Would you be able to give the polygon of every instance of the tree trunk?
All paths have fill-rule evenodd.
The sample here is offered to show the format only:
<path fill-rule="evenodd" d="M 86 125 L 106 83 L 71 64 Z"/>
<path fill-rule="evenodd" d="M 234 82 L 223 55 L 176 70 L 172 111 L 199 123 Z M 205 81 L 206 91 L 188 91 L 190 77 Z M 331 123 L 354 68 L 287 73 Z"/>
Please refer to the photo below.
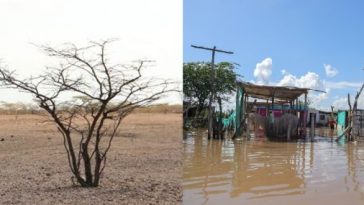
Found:
<path fill-rule="evenodd" d="M 348 94 L 348 100 L 349 110 L 348 125 L 343 134 L 337 138 L 339 139 L 346 133 L 348 133 L 348 140 L 350 141 L 355 140 L 355 136 L 353 136 L 352 132 L 354 125 L 355 118 L 355 114 L 357 109 L 358 100 L 360 95 L 364 88 L 364 84 L 363 84 L 360 89 L 358 93 L 356 94 L 352 109 L 351 108 L 350 98 L 350 94 Z"/>
<path fill-rule="evenodd" d="M 93 179 L 92 172 L 91 163 L 89 153 L 88 155 L 87 145 L 88 144 L 84 143 L 82 145 L 82 156 L 84 163 L 85 179 L 86 184 L 91 186 L 92 184 L 92 177 Z"/>
<path fill-rule="evenodd" d="M 218 136 L 220 139 L 224 139 L 223 133 L 222 130 L 222 104 L 221 99 L 222 98 L 218 97 L 219 111 L 218 127 Z"/>
<path fill-rule="evenodd" d="M 98 151 L 96 152 L 95 163 L 94 179 L 93 185 L 96 187 L 98 186 L 100 177 L 100 171 L 102 160 L 99 152 Z M 104 160 L 106 160 L 105 158 Z"/>

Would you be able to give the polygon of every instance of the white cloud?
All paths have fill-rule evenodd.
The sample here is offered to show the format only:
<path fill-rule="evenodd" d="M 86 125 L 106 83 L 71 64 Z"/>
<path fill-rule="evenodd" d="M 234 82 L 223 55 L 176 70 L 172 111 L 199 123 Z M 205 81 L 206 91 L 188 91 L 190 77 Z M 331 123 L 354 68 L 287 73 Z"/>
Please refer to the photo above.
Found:
<path fill-rule="evenodd" d="M 298 86 L 296 85 L 297 83 L 297 77 L 291 74 L 287 74 L 283 77 L 284 78 L 280 80 L 277 85 L 280 86 Z"/>
<path fill-rule="evenodd" d="M 284 69 L 282 69 L 281 72 L 282 75 L 287 75 L 289 73 Z"/>
<path fill-rule="evenodd" d="M 270 76 L 271 76 L 272 72 L 272 59 L 268 57 L 261 62 L 256 64 L 256 67 L 254 71 L 254 77 L 258 78 L 257 79 L 257 84 L 268 84 Z"/>
<path fill-rule="evenodd" d="M 364 109 L 364 92 L 362 92 L 358 99 L 358 103 L 357 108 L 360 109 Z M 351 103 L 352 107 L 354 103 L 354 99 L 356 95 L 359 90 L 356 90 L 354 93 L 350 93 Z"/>
<path fill-rule="evenodd" d="M 330 65 L 331 64 L 324 64 L 325 72 L 327 77 L 333 77 L 337 75 L 338 74 L 338 70 Z"/>
<path fill-rule="evenodd" d="M 294 76 L 296 75 L 288 74 L 284 75 L 284 77 L 279 81 L 277 85 L 280 86 L 292 86 L 306 88 L 314 89 L 325 90 L 324 83 L 320 78 L 319 75 L 313 72 L 307 72 L 306 74 L 300 77 Z"/>
<path fill-rule="evenodd" d="M 320 110 L 324 110 L 329 111 L 331 109 L 328 105 L 323 102 L 328 99 L 330 95 L 330 89 L 326 88 L 324 93 L 310 92 L 308 95 L 309 100 L 310 98 L 311 104 L 310 106 Z"/>
<path fill-rule="evenodd" d="M 349 108 L 348 103 L 347 97 L 343 97 L 339 98 L 333 101 L 332 105 L 334 106 L 334 110 L 347 110 Z"/>
<path fill-rule="evenodd" d="M 361 96 L 359 96 L 358 103 L 358 109 L 364 109 L 364 93 L 361 93 Z M 353 99 L 352 102 L 353 104 Z"/>
<path fill-rule="evenodd" d="M 310 106 L 320 110 L 324 110 L 329 111 L 331 110 L 330 106 L 333 105 L 335 110 L 340 109 L 348 109 L 347 96 L 342 97 L 339 96 L 331 97 L 331 91 L 338 89 L 350 89 L 354 94 L 351 94 L 351 100 L 353 104 L 354 95 L 363 83 L 357 82 L 340 81 L 338 82 L 330 81 L 326 81 L 320 77 L 317 73 L 313 72 L 308 72 L 301 76 L 297 76 L 289 73 L 287 70 L 283 69 L 281 71 L 282 76 L 281 80 L 277 83 L 269 82 L 269 79 L 272 73 L 272 58 L 266 58 L 261 62 L 257 64 L 254 71 L 254 75 L 257 79 L 252 83 L 263 84 L 267 84 L 281 86 L 291 86 L 311 89 L 324 91 L 326 92 L 318 92 L 312 91 L 308 93 L 308 97 L 311 102 Z M 338 74 L 338 70 L 330 65 L 324 64 L 326 76 L 333 77 Z M 358 104 L 358 109 L 364 109 L 364 93 L 359 97 Z"/>
<path fill-rule="evenodd" d="M 334 100 L 332 104 L 333 105 L 335 110 L 339 109 L 344 110 L 350 109 L 349 108 L 347 96 L 343 96 L 345 97 L 341 97 Z M 360 109 L 364 109 L 364 93 L 360 93 L 362 94 L 359 96 L 357 108 Z M 352 107 L 354 103 L 354 99 L 357 91 L 353 92 L 355 93 L 350 93 L 350 99 L 351 105 Z"/>
<path fill-rule="evenodd" d="M 349 88 L 361 88 L 359 87 L 363 84 L 359 82 L 350 82 L 346 81 L 334 82 L 326 81 L 325 83 L 328 88 L 338 89 Z"/>
<path fill-rule="evenodd" d="M 329 111 L 331 110 L 330 106 L 333 105 L 335 110 L 340 109 L 348 109 L 347 101 L 347 97 L 341 97 L 337 96 L 334 98 L 331 97 L 331 91 L 337 89 L 355 89 L 355 93 L 359 87 L 363 84 L 359 82 L 338 81 L 340 82 L 326 81 L 320 77 L 317 73 L 313 72 L 308 72 L 301 76 L 297 76 L 289 73 L 287 70 L 283 69 L 281 71 L 282 76 L 281 80 L 277 83 L 269 82 L 269 79 L 272 73 L 272 58 L 266 58 L 261 62 L 257 64 L 254 72 L 254 76 L 258 79 L 254 83 L 261 84 L 268 84 L 280 86 L 291 86 L 311 89 L 324 91 L 326 92 L 318 92 L 312 91 L 308 93 L 308 97 L 311 102 L 310 106 L 320 110 L 324 110 Z M 324 64 L 325 69 L 327 77 L 332 77 L 338 74 L 338 70 L 329 65 Z M 364 108 L 364 92 L 360 97 L 358 103 L 358 108 Z M 353 102 L 353 95 L 352 98 L 352 104 Z"/>
<path fill-rule="evenodd" d="M 330 89 L 325 86 L 325 81 L 321 80 L 319 75 L 313 72 L 307 72 L 305 75 L 298 77 L 287 72 L 286 71 L 283 77 L 277 84 L 279 86 L 291 86 L 304 88 L 308 88 L 312 89 L 326 91 L 323 93 L 313 92 L 309 92 L 308 97 L 311 102 L 310 106 L 321 110 L 326 110 L 327 106 L 324 106 L 323 101 L 327 100 L 329 98 L 330 94 Z"/>

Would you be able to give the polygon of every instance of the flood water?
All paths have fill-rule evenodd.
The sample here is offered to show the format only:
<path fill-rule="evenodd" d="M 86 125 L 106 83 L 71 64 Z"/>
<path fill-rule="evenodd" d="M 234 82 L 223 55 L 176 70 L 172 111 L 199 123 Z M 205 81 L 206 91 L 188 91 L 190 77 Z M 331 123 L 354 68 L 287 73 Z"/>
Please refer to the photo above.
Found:
<path fill-rule="evenodd" d="M 192 205 L 197 204 L 222 204 L 226 205 L 235 204 L 327 204 L 333 205 L 338 204 L 364 204 L 364 142 L 358 142 L 335 142 L 332 137 L 315 137 L 313 142 L 309 140 L 300 140 L 293 142 L 272 142 L 264 138 L 245 140 L 207 140 L 205 132 L 198 131 L 184 139 L 183 201 L 184 204 Z"/>

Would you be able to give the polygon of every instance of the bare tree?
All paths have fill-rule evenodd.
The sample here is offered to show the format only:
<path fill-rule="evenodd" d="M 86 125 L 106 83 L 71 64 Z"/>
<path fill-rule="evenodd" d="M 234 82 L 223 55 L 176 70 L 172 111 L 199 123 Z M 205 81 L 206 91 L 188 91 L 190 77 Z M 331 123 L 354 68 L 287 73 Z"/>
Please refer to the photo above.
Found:
<path fill-rule="evenodd" d="M 347 135 L 348 140 L 353 141 L 351 140 L 355 140 L 355 137 L 352 132 L 354 125 L 356 112 L 357 112 L 358 101 L 361 94 L 364 88 L 364 84 L 363 83 L 360 89 L 356 94 L 355 98 L 354 99 L 354 103 L 352 107 L 350 99 L 350 95 L 348 92 L 348 104 L 349 108 L 348 125 L 340 136 L 338 136 L 337 141 L 341 139 L 342 137 Z"/>
<path fill-rule="evenodd" d="M 349 110 L 349 123 L 348 128 L 349 136 L 349 140 L 355 140 L 355 137 L 357 136 L 354 136 L 352 131 L 353 129 L 357 110 L 358 102 L 360 96 L 364 88 L 364 84 L 363 84 L 360 89 L 357 93 L 354 99 L 354 103 L 352 108 L 351 106 L 350 99 L 350 94 L 348 94 L 348 98 Z"/>
<path fill-rule="evenodd" d="M 136 108 L 146 105 L 161 98 L 167 92 L 176 91 L 171 86 L 172 82 L 166 80 L 146 79 L 142 78 L 142 70 L 147 62 L 142 60 L 135 65 L 111 65 L 106 54 L 106 47 L 112 41 L 108 40 L 100 42 L 90 42 L 89 46 L 80 48 L 72 44 L 66 44 L 60 49 L 48 46 L 39 46 L 48 56 L 57 57 L 61 61 L 58 67 L 48 67 L 44 74 L 26 79 L 19 79 L 15 72 L 0 66 L 0 81 L 4 87 L 12 88 L 32 94 L 39 106 L 49 114 L 51 120 L 54 121 L 63 137 L 69 165 L 75 180 L 83 187 L 95 187 L 99 185 L 100 177 L 104 170 L 107 158 L 107 154 L 110 149 L 113 139 L 117 134 L 123 118 L 129 114 Z M 73 95 L 73 100 L 62 100 L 69 95 Z"/>

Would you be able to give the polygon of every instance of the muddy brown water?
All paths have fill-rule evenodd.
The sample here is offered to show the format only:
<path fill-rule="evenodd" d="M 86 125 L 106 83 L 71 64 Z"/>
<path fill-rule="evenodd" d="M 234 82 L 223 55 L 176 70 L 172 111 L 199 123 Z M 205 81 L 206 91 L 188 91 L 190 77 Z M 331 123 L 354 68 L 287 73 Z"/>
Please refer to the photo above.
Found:
<path fill-rule="evenodd" d="M 364 142 L 348 143 L 342 142 L 335 142 L 332 137 L 315 137 L 314 143 L 310 140 L 299 140 L 292 142 L 274 142 L 261 138 L 246 140 L 207 140 L 204 132 L 198 131 L 192 134 L 190 133 L 184 140 L 183 199 L 183 204 L 193 205 L 198 204 L 222 204 L 226 205 L 243 204 L 328 204 L 332 205 L 341 204 L 360 205 L 364 204 Z"/>

